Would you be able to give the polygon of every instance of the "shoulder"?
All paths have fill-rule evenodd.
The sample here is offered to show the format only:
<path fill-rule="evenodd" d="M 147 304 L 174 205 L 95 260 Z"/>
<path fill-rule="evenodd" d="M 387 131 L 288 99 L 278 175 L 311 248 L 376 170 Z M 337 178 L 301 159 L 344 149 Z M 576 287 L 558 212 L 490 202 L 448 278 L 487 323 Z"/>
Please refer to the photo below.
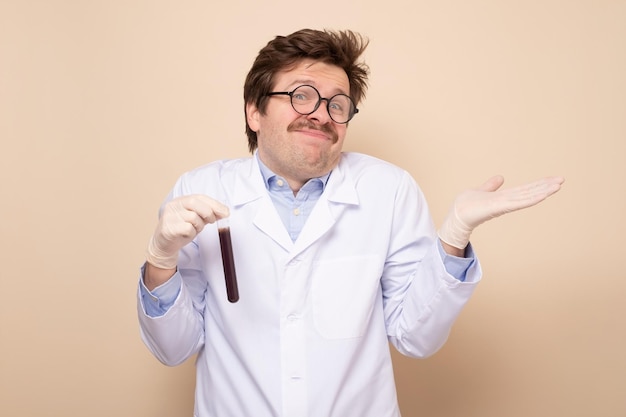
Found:
<path fill-rule="evenodd" d="M 251 172 L 251 168 L 253 164 L 253 158 L 249 157 L 242 158 L 218 160 L 194 168 L 184 173 L 179 178 L 176 186 L 183 194 L 198 192 L 208 192 L 219 187 L 225 183 L 231 183 L 236 175 L 245 175 L 244 173 Z"/>
<path fill-rule="evenodd" d="M 203 175 L 204 173 L 228 170 L 235 170 L 247 165 L 251 163 L 253 157 L 243 157 L 241 158 L 225 159 L 213 161 L 203 165 L 196 167 L 191 170 L 184 173 L 183 176 L 192 176 Z"/>
<path fill-rule="evenodd" d="M 399 180 L 410 176 L 407 171 L 387 161 L 377 158 L 373 156 L 356 152 L 343 152 L 339 167 L 349 172 L 355 178 L 372 175 L 378 178 L 393 179 Z"/>
<path fill-rule="evenodd" d="M 180 178 L 189 181 L 201 181 L 207 178 L 215 178 L 216 175 L 220 176 L 228 174 L 230 172 L 235 172 L 240 171 L 246 167 L 252 166 L 252 157 L 247 157 L 245 158 L 241 158 L 217 160 L 194 168 L 182 174 Z"/>

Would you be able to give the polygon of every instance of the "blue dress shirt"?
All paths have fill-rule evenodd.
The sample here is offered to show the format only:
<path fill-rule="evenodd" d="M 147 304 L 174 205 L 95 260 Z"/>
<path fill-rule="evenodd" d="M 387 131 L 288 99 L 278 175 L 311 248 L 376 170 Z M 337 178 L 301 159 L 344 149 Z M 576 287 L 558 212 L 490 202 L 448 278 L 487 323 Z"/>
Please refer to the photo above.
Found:
<path fill-rule="evenodd" d="M 280 217 L 292 240 L 296 240 L 314 206 L 323 192 L 328 179 L 332 172 L 321 177 L 311 179 L 294 195 L 286 180 L 273 173 L 255 154 L 267 189 Z M 141 295 L 148 315 L 154 317 L 159 317 L 166 313 L 178 296 L 182 282 L 180 275 L 176 274 L 168 281 L 150 292 L 141 279 L 140 286 Z M 463 258 L 450 255 L 445 252 L 439 240 L 438 247 L 446 270 L 454 277 L 460 281 L 464 281 L 467 271 L 476 258 L 470 244 L 466 250 L 467 257 Z M 142 267 L 142 277 L 144 272 Z"/>

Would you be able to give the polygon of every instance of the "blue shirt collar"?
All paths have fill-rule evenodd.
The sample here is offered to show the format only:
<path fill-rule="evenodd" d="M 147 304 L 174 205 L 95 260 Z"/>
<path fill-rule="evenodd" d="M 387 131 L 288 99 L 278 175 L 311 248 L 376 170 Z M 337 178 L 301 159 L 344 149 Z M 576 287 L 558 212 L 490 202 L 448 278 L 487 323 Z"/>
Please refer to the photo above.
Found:
<path fill-rule="evenodd" d="M 265 186 L 268 191 L 270 190 L 270 181 L 274 178 L 278 179 L 279 177 L 272 171 L 262 162 L 258 156 L 258 151 L 255 152 L 255 157 L 257 160 L 264 182 Z M 332 172 L 331 170 L 330 172 L 320 177 L 312 178 L 308 181 L 314 180 L 319 181 L 322 186 L 322 192 L 325 188 L 328 180 Z"/>

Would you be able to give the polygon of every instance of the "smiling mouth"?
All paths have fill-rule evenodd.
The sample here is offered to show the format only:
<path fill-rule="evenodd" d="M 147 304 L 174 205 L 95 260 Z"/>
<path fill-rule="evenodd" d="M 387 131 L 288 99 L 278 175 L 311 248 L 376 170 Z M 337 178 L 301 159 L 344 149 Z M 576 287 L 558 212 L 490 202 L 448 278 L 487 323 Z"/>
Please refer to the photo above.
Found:
<path fill-rule="evenodd" d="M 331 138 L 328 134 L 324 132 L 319 130 L 303 129 L 298 129 L 300 130 L 296 130 L 296 132 L 309 136 L 327 140 L 331 140 Z"/>
<path fill-rule="evenodd" d="M 292 132 L 297 132 L 303 134 L 307 136 L 313 137 L 321 139 L 329 140 L 333 143 L 336 143 L 338 141 L 338 137 L 337 133 L 332 126 L 326 125 L 317 125 L 308 120 L 297 120 L 288 126 L 287 131 Z"/>

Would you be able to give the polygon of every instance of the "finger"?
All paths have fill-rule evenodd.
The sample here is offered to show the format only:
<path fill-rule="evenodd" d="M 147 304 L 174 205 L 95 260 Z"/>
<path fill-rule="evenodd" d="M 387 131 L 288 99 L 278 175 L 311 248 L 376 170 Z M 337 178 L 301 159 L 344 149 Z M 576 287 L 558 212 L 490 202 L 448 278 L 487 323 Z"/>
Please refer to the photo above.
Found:
<path fill-rule="evenodd" d="M 550 184 L 558 185 L 560 187 L 565 182 L 565 178 L 561 176 L 554 176 L 550 177 L 547 177 L 541 180 L 543 181 Z"/>
<path fill-rule="evenodd" d="M 191 224 L 195 230 L 196 234 L 200 233 L 204 227 L 206 223 L 200 219 L 198 220 L 200 221 L 195 221 L 191 222 Z"/>
<path fill-rule="evenodd" d="M 163 235 L 169 239 L 184 238 L 193 238 L 199 232 L 195 224 L 201 224 L 203 228 L 203 224 L 196 215 L 188 211 L 183 212 L 171 215 L 172 216 L 166 214 L 161 220 L 159 226 Z"/>
<path fill-rule="evenodd" d="M 560 190 L 561 186 L 564 181 L 563 177 L 549 177 L 517 187 L 505 190 L 504 189 L 502 194 L 506 196 L 508 211 L 513 211 L 536 205 L 555 193 Z"/>
<path fill-rule="evenodd" d="M 190 195 L 185 197 L 182 203 L 184 208 L 198 216 L 203 226 L 208 223 L 212 223 L 221 218 L 229 216 L 229 208 L 220 202 L 206 195 L 197 194 L 195 195 Z"/>
<path fill-rule="evenodd" d="M 544 178 L 528 184 L 519 187 L 519 193 L 522 197 L 535 198 L 543 197 L 547 197 L 553 194 L 559 190 L 563 181 L 562 177 L 551 177 L 549 178 Z"/>
<path fill-rule="evenodd" d="M 183 209 L 179 214 L 179 222 L 175 225 L 170 226 L 174 229 L 177 230 L 180 235 L 184 237 L 193 237 L 203 230 L 204 227 L 208 222 L 201 218 L 199 214 L 192 210 Z"/>
<path fill-rule="evenodd" d="M 492 192 L 497 190 L 502 186 L 504 182 L 504 178 L 500 175 L 497 175 L 490 178 L 485 182 L 478 188 L 479 191 Z"/>

